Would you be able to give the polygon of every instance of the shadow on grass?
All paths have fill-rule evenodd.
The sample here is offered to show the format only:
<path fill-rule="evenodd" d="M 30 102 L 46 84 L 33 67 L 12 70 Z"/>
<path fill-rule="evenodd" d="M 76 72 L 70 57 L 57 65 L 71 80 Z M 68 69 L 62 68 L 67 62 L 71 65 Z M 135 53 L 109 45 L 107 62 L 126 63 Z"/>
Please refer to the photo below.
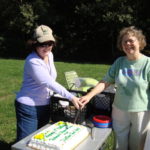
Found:
<path fill-rule="evenodd" d="M 0 141 L 0 150 L 11 150 L 11 146 L 15 143 L 15 141 L 10 143 L 6 143 L 5 141 Z"/>

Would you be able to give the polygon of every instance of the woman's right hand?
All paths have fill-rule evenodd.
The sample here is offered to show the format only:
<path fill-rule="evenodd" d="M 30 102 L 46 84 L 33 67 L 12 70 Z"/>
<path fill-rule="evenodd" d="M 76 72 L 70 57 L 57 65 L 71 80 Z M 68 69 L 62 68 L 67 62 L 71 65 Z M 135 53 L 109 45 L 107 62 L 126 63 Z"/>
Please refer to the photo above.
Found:
<path fill-rule="evenodd" d="M 82 103 L 82 107 L 84 107 L 92 98 L 93 97 L 97 94 L 100 93 L 111 84 L 104 81 L 102 79 L 91 91 L 84 96 L 80 98 L 80 102 Z"/>

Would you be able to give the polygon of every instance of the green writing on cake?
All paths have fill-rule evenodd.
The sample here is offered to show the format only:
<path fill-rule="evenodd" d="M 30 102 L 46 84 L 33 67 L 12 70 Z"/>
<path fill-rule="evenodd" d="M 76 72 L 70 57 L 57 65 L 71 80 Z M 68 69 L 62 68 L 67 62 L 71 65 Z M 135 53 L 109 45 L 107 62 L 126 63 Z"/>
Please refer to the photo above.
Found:
<path fill-rule="evenodd" d="M 53 141 L 57 139 L 60 135 L 59 133 L 58 135 L 57 135 L 53 138 L 52 139 Z"/>
<path fill-rule="evenodd" d="M 56 126 L 50 131 L 46 131 L 45 134 L 38 134 L 40 135 L 36 136 L 36 140 L 37 139 L 52 141 L 57 141 L 57 140 L 61 142 L 65 142 L 72 137 L 78 132 L 81 130 L 79 127 L 72 126 L 72 124 L 62 122 L 58 122 Z"/>
<path fill-rule="evenodd" d="M 64 137 L 63 141 L 65 142 L 70 138 L 75 135 L 79 130 L 80 132 L 80 128 L 76 128 L 76 129 L 69 133 L 68 131 L 68 135 Z"/>

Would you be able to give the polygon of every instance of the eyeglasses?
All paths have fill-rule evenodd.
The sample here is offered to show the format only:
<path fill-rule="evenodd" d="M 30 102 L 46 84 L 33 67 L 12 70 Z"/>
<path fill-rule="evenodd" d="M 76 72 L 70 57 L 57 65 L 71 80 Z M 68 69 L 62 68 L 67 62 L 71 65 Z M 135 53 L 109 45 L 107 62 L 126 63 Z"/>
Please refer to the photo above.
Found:
<path fill-rule="evenodd" d="M 136 39 L 126 39 L 128 40 L 123 40 L 123 44 L 127 44 L 128 43 L 132 44 L 136 42 Z"/>
<path fill-rule="evenodd" d="M 36 45 L 37 47 L 46 48 L 54 45 L 54 42 L 45 42 L 43 43 L 37 43 Z"/>

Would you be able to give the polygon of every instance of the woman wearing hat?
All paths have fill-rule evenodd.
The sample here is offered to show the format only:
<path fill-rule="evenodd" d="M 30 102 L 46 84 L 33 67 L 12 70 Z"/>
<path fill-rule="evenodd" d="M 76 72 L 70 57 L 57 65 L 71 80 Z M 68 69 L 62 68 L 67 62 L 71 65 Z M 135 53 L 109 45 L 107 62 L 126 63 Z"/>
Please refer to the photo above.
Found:
<path fill-rule="evenodd" d="M 82 106 L 82 105 L 78 98 L 73 95 L 67 91 L 64 87 L 57 82 L 55 81 L 57 75 L 54 63 L 52 51 L 53 46 L 55 43 L 55 39 L 53 36 L 52 31 L 49 27 L 44 25 L 40 25 L 35 29 L 34 34 L 34 39 L 32 43 L 32 48 L 33 50 L 26 59 L 24 67 L 24 77 L 21 89 L 20 90 L 17 94 L 15 103 L 17 122 L 17 140 L 20 140 L 41 127 L 48 123 L 50 118 L 50 110 L 49 105 L 50 101 L 50 97 L 53 92 L 57 93 L 66 98 L 70 100 L 74 104 L 77 109 Z"/>

